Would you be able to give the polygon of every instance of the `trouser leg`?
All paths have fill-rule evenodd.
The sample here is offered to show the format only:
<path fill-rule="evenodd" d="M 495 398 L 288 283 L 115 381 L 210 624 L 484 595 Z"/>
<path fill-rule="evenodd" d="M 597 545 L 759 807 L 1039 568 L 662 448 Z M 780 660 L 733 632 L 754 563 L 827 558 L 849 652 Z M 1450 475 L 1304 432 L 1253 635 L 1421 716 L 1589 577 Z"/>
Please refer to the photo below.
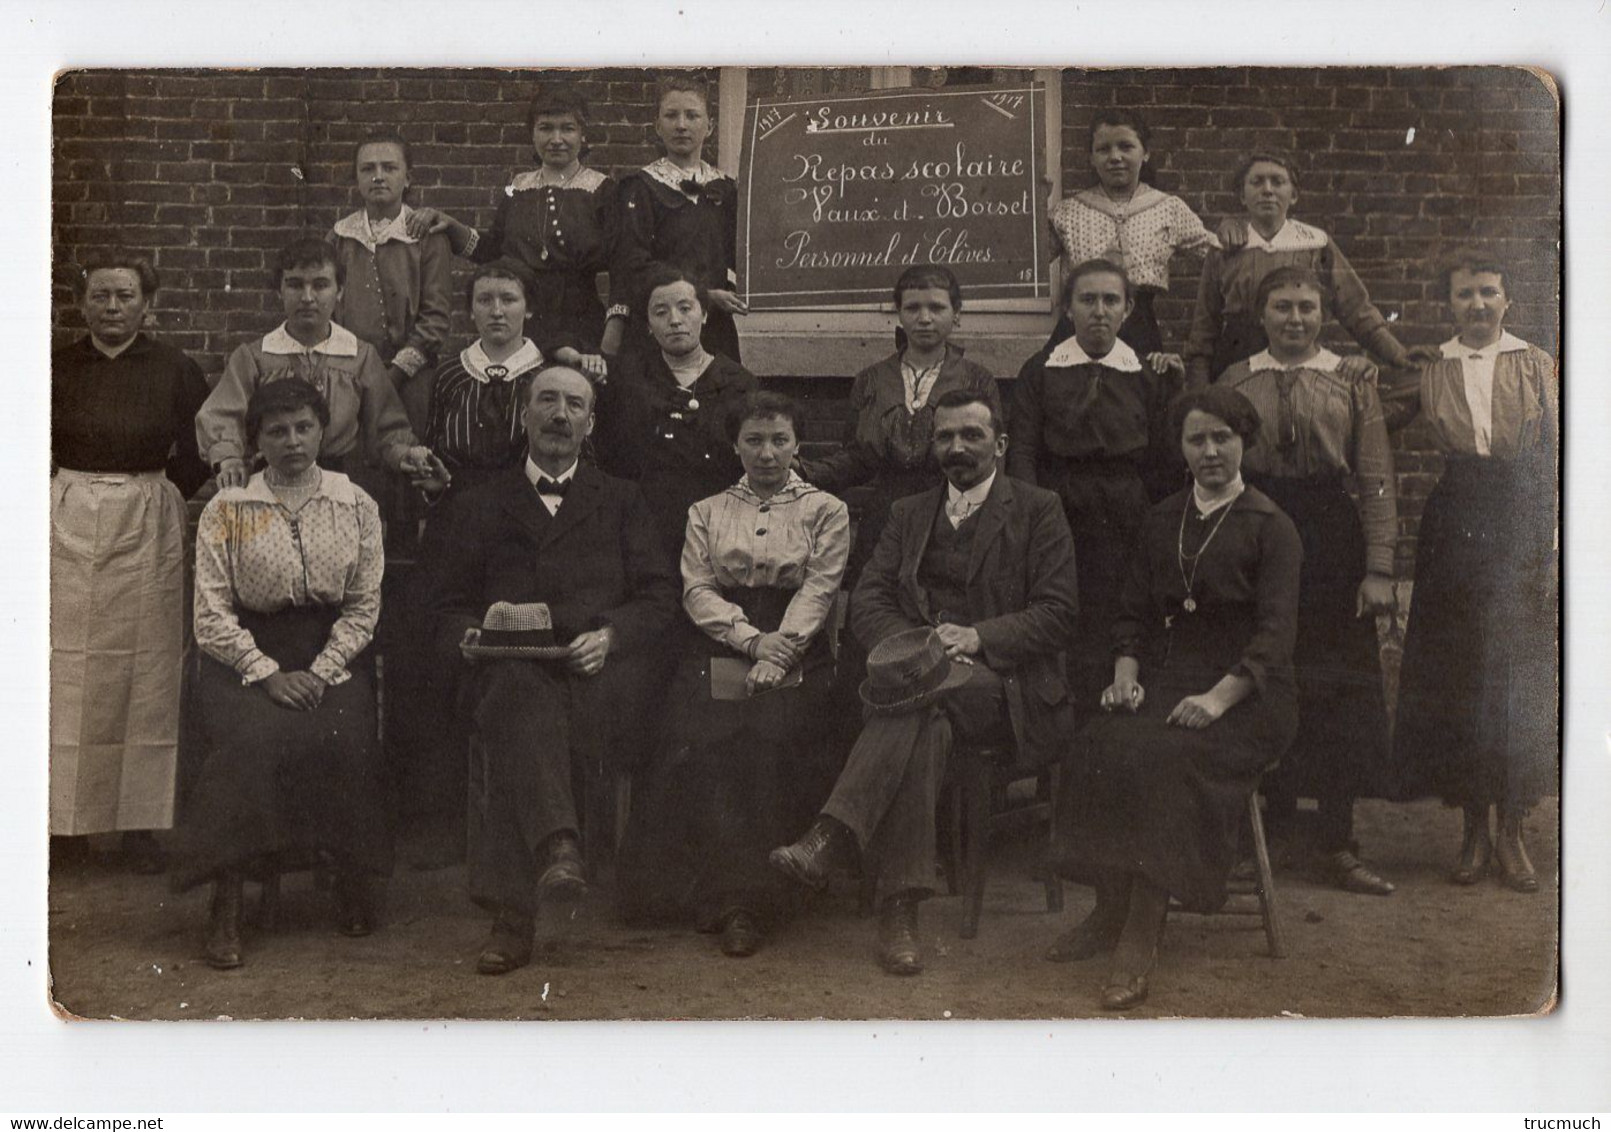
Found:
<path fill-rule="evenodd" d="M 477 801 L 482 813 L 470 846 L 470 894 L 479 903 L 534 914 L 542 845 L 556 832 L 577 833 L 578 823 L 572 789 L 570 693 L 566 676 L 534 661 L 497 661 L 489 668 L 475 715 L 485 779 L 484 791 Z"/>
<path fill-rule="evenodd" d="M 1003 692 L 999 676 L 981 664 L 972 669 L 968 683 L 944 695 L 939 706 L 899 715 L 870 715 L 823 812 L 851 829 L 864 853 L 876 861 L 879 899 L 910 891 L 925 895 L 933 890 L 936 866 L 935 810 L 954 733 L 976 742 L 1005 736 L 1003 725 Z"/>

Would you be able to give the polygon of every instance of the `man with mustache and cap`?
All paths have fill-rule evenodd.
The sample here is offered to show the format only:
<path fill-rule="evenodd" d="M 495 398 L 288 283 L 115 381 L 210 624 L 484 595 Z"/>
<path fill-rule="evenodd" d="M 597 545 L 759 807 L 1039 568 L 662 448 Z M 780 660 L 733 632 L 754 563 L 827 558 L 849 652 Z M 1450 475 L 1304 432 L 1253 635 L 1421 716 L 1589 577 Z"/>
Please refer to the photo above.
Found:
<path fill-rule="evenodd" d="M 434 606 L 475 668 L 470 691 L 480 751 L 473 771 L 469 879 L 471 897 L 497 917 L 477 964 L 481 974 L 504 974 L 530 962 L 537 905 L 578 897 L 587 887 L 578 838 L 583 800 L 572 796 L 573 769 L 596 770 L 640 742 L 641 712 L 634 707 L 654 673 L 665 666 L 658 648 L 679 608 L 680 588 L 674 564 L 657 540 L 653 518 L 637 487 L 577 461 L 584 442 L 593 429 L 594 387 L 581 372 L 560 365 L 537 370 L 526 391 L 521 420 L 529 438 L 526 461 L 465 495 L 460 503 Z"/>
<path fill-rule="evenodd" d="M 1027 761 L 1046 764 L 1060 757 L 1072 721 L 1062 653 L 1073 629 L 1077 608 L 1074 545 L 1058 496 L 1011 478 L 1000 469 L 1008 441 L 994 408 L 978 391 L 954 390 L 936 401 L 932 444 L 946 484 L 897 501 L 851 599 L 850 623 L 858 639 L 869 651 L 865 725 L 823 811 L 801 839 L 770 854 L 773 865 L 806 885 L 822 886 L 836 866 L 853 858 L 857 848 L 875 864 L 880 912 L 880 964 L 891 974 L 912 975 L 923 969 L 916 928 L 918 903 L 932 893 L 935 877 L 935 806 L 947 755 L 957 737 L 976 744 L 1013 743 Z"/>

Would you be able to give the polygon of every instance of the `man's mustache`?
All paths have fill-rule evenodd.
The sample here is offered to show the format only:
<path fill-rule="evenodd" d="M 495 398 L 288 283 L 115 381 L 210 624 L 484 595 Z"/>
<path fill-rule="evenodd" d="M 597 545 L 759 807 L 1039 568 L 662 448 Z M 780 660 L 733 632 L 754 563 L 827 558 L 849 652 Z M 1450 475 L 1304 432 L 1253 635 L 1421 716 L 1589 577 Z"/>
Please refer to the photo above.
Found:
<path fill-rule="evenodd" d="M 566 437 L 571 437 L 574 431 L 570 423 L 561 419 L 548 422 L 541 426 L 539 430 L 541 433 Z"/>

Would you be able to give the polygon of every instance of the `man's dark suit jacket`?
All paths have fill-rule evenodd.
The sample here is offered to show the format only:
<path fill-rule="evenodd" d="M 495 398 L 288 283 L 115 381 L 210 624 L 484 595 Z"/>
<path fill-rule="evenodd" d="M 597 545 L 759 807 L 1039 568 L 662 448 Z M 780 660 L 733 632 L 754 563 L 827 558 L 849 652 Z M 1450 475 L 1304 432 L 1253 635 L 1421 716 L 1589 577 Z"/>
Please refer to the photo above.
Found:
<path fill-rule="evenodd" d="M 1009 478 L 998 464 L 997 476 L 976 520 L 967 587 L 969 614 L 982 642 L 982 660 L 1002 677 L 1010 719 L 1022 759 L 1037 764 L 1053 762 L 1063 755 L 1074 723 L 1062 656 L 1074 629 L 1077 601 L 1074 544 L 1061 504 L 1055 493 Z M 850 611 L 851 626 L 859 641 L 868 649 L 897 632 L 934 623 L 927 595 L 916 577 L 948 488 L 944 485 L 896 501 L 873 556 L 854 591 Z"/>
<path fill-rule="evenodd" d="M 447 631 L 461 637 L 465 627 L 481 625 L 486 611 L 495 601 L 548 604 L 558 644 L 566 644 L 578 634 L 610 625 L 616 634 L 606 665 L 655 651 L 679 612 L 681 586 L 676 567 L 656 537 L 654 521 L 637 486 L 580 464 L 557 514 L 551 516 L 520 465 L 465 494 L 458 503 L 453 533 L 433 604 Z"/>

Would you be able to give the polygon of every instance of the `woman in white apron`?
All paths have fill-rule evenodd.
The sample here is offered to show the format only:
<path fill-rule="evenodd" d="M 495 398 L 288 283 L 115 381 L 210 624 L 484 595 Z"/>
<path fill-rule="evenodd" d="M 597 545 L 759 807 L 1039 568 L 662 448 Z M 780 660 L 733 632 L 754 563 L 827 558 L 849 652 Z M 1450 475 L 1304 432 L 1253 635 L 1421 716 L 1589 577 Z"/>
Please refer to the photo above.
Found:
<path fill-rule="evenodd" d="M 184 498 L 204 484 L 209 474 L 197 451 L 194 416 L 209 392 L 201 369 L 182 353 L 140 332 L 145 313 L 159 283 L 150 262 L 126 255 L 99 260 L 74 281 L 89 334 L 52 355 L 50 831 L 65 837 L 126 830 L 124 846 L 138 872 L 161 871 L 161 854 L 148 831 L 172 828 L 184 633 Z"/>

